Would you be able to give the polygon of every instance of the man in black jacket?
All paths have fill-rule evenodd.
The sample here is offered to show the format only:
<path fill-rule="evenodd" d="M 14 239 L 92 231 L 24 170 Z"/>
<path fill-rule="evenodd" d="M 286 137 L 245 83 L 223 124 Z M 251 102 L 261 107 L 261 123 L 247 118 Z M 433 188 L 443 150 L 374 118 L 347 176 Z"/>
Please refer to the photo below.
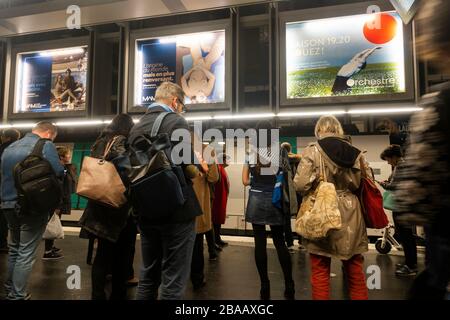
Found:
<path fill-rule="evenodd" d="M 1 135 L 0 156 L 0 163 L 1 161 L 1 157 L 5 149 L 14 142 L 20 139 L 20 132 L 16 129 L 10 128 L 4 130 Z M 8 230 L 7 222 L 3 212 L 0 211 L 0 253 L 8 253 L 8 246 L 7 242 Z"/>
<path fill-rule="evenodd" d="M 178 300 L 182 298 L 189 277 L 195 234 L 195 217 L 202 214 L 200 207 L 193 191 L 190 179 L 198 172 L 192 162 L 182 164 L 190 192 L 184 205 L 171 215 L 170 219 L 163 224 L 147 223 L 140 221 L 139 226 L 141 238 L 143 263 L 137 293 L 138 300 L 158 299 L 158 289 L 161 284 L 160 299 L 167 300 Z M 172 146 L 181 141 L 174 141 L 172 134 L 176 129 L 186 130 L 186 136 L 190 136 L 188 122 L 179 114 L 183 112 L 185 92 L 178 85 L 165 81 L 157 89 L 155 95 L 156 102 L 150 105 L 147 112 L 133 128 L 130 133 L 129 142 L 133 141 L 136 137 L 146 133 L 150 133 L 157 117 L 163 112 L 169 113 L 161 124 L 159 133 L 167 133 L 172 140 Z M 190 141 L 183 141 L 182 143 L 190 147 Z M 153 208 L 148 208 L 150 213 Z"/>

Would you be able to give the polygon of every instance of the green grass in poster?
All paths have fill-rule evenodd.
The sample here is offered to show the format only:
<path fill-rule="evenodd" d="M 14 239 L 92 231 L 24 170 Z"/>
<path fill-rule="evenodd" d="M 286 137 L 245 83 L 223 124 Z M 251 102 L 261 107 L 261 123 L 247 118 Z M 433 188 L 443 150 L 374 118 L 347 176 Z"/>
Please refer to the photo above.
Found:
<path fill-rule="evenodd" d="M 308 69 L 292 72 L 288 74 L 287 85 L 287 95 L 288 99 L 298 98 L 321 97 L 333 96 L 331 91 L 334 81 L 340 67 L 329 67 L 321 69 Z M 400 93 L 397 76 L 397 63 L 379 63 L 369 65 L 359 73 L 351 78 L 354 80 L 375 79 L 387 79 L 392 78 L 396 79 L 394 86 L 387 85 L 375 86 L 353 86 L 350 93 L 343 93 L 338 95 L 358 95 Z"/>

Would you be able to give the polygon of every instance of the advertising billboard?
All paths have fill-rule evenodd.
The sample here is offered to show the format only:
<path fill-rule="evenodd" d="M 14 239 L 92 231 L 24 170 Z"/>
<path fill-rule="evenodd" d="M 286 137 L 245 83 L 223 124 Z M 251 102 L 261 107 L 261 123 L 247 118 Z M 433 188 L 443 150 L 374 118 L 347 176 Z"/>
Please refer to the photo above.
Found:
<path fill-rule="evenodd" d="M 82 111 L 86 109 L 86 85 L 88 58 L 87 46 L 81 46 L 68 48 L 22 53 L 17 54 L 16 79 L 16 89 L 14 110 L 14 114 L 25 113 L 53 112 L 70 111 Z"/>
<path fill-rule="evenodd" d="M 286 100 L 294 99 L 317 98 L 340 96 L 370 96 L 406 93 L 405 78 L 405 60 L 403 30 L 403 24 L 398 14 L 394 12 L 382 12 L 375 14 L 364 14 L 286 23 Z"/>
<path fill-rule="evenodd" d="M 223 103 L 225 99 L 225 30 L 211 31 L 136 40 L 136 45 L 134 101 L 135 105 L 147 106 L 154 102 L 156 89 L 162 82 L 169 81 L 179 84 L 186 94 L 185 104 L 208 104 Z"/>

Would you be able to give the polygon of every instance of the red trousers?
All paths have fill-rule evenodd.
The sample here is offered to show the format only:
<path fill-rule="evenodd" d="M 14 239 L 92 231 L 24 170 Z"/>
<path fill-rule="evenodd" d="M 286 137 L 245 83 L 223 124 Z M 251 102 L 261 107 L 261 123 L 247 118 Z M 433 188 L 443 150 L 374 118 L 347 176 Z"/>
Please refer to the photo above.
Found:
<path fill-rule="evenodd" d="M 314 254 L 310 254 L 311 272 L 312 296 L 313 300 L 330 300 L 330 274 L 331 258 Z M 350 298 L 353 300 L 368 300 L 368 292 L 365 275 L 363 268 L 364 257 L 360 254 L 359 254 L 354 256 L 350 259 L 343 262 L 345 272 L 348 284 Z"/>

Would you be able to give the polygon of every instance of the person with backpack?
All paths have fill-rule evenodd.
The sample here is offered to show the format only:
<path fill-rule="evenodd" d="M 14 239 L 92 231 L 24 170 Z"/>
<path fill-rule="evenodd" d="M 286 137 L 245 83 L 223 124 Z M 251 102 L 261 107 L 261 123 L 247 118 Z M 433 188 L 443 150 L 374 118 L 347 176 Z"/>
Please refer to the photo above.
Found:
<path fill-rule="evenodd" d="M 18 130 L 13 128 L 9 128 L 2 131 L 1 136 L 0 155 L 0 159 L 3 154 L 4 150 L 9 146 L 16 141 L 20 139 L 21 134 Z M 8 227 L 6 219 L 3 213 L 0 208 L 0 253 L 8 253 L 9 249 L 8 248 Z"/>
<path fill-rule="evenodd" d="M 193 164 L 194 157 L 188 122 L 180 115 L 184 110 L 184 102 L 185 94 L 179 85 L 169 82 L 163 82 L 157 89 L 155 93 L 156 102 L 150 105 L 146 113 L 134 127 L 131 131 L 129 141 L 131 146 L 138 139 L 152 133 L 166 135 L 171 138 L 171 149 L 181 143 L 189 152 L 190 159 L 176 165 L 175 169 L 179 168 L 182 176 L 176 179 L 184 178 L 186 183 L 183 187 L 183 196 L 185 201 L 182 205 L 175 207 L 161 217 L 159 211 L 178 201 L 179 196 L 173 193 L 167 194 L 166 185 L 148 190 L 147 194 L 168 197 L 170 203 L 158 203 L 156 199 L 154 204 L 137 212 L 139 229 L 141 234 L 142 258 L 142 267 L 137 292 L 137 300 L 154 300 L 158 298 L 158 289 L 160 300 L 180 300 L 183 296 L 189 277 L 194 244 L 196 235 L 195 222 L 197 216 L 201 215 L 202 211 L 194 192 L 190 179 L 198 176 L 198 168 Z M 185 133 L 186 141 L 181 141 L 172 134 L 176 131 Z M 159 128 L 154 127 L 159 123 Z"/>
<path fill-rule="evenodd" d="M 114 300 L 125 300 L 127 296 L 127 282 L 129 275 L 129 256 L 134 254 L 135 239 L 137 231 L 135 223 L 128 204 L 126 203 L 119 208 L 114 208 L 102 203 L 89 200 L 86 208 L 79 222 L 82 227 L 98 239 L 98 245 L 92 268 L 92 300 L 106 300 L 106 276 L 112 271 L 112 291 L 109 299 Z M 134 124 L 130 115 L 120 114 L 113 118 L 112 122 L 106 127 L 97 139 L 91 149 L 91 157 L 104 159 L 111 162 L 115 165 L 124 185 L 128 185 L 128 178 L 125 170 L 119 166 L 119 161 L 127 154 L 127 137 Z M 109 153 L 104 154 L 109 145 Z"/>
<path fill-rule="evenodd" d="M 368 300 L 368 294 L 365 275 L 363 268 L 364 259 L 362 253 L 368 252 L 368 240 L 365 223 L 358 197 L 353 193 L 359 188 L 361 181 L 361 169 L 361 151 L 350 144 L 345 137 L 341 124 L 334 116 L 322 116 L 316 124 L 315 135 L 318 141 L 309 145 L 303 150 L 294 180 L 295 188 L 303 197 L 302 203 L 297 220 L 303 215 L 313 211 L 308 204 L 317 200 L 318 196 L 317 192 L 322 181 L 334 185 L 335 190 L 334 197 L 328 189 L 320 209 L 326 208 L 330 211 L 334 209 L 330 199 L 337 199 L 337 208 L 340 214 L 340 228 L 328 230 L 326 237 L 310 239 L 303 238 L 305 246 L 310 255 L 312 295 L 313 300 L 330 300 L 330 276 L 331 258 L 342 260 L 347 280 L 351 300 Z M 318 211 L 316 215 L 327 213 Z M 320 219 L 316 218 L 316 224 L 320 223 Z M 312 225 L 310 229 L 316 226 Z"/>
<path fill-rule="evenodd" d="M 11 234 L 11 241 L 9 245 L 8 274 L 5 287 L 8 300 L 21 300 L 30 299 L 31 295 L 26 290 L 28 281 L 35 259 L 37 248 L 41 240 L 50 216 L 54 211 L 60 201 L 60 187 L 58 179 L 63 177 L 65 170 L 61 164 L 53 141 L 57 135 L 57 127 L 50 122 L 42 121 L 35 125 L 31 133 L 27 133 L 22 139 L 15 142 L 6 149 L 2 156 L 1 168 L 2 178 L 1 189 L 2 209 L 5 215 Z"/>
<path fill-rule="evenodd" d="M 286 299 L 293 300 L 295 297 L 295 285 L 292 276 L 292 264 L 291 257 L 284 239 L 284 225 L 286 222 L 286 213 L 284 204 L 281 209 L 274 204 L 273 197 L 278 180 L 278 176 L 282 170 L 282 163 L 277 163 L 280 153 L 280 148 L 273 148 L 270 132 L 271 124 L 267 122 L 260 122 L 257 126 L 257 130 L 267 130 L 268 134 L 267 145 L 263 145 L 260 140 L 256 145 L 251 145 L 252 150 L 243 168 L 242 175 L 242 181 L 244 186 L 250 186 L 249 195 L 245 216 L 246 222 L 251 223 L 253 228 L 255 244 L 255 261 L 261 282 L 260 297 L 263 301 L 270 299 L 270 282 L 268 274 L 267 255 L 267 242 L 266 225 L 270 226 L 273 242 L 275 246 L 283 273 L 285 282 L 285 289 L 284 294 Z M 289 183 L 286 179 L 281 184 Z M 291 206 L 288 202 L 287 206 Z"/>

